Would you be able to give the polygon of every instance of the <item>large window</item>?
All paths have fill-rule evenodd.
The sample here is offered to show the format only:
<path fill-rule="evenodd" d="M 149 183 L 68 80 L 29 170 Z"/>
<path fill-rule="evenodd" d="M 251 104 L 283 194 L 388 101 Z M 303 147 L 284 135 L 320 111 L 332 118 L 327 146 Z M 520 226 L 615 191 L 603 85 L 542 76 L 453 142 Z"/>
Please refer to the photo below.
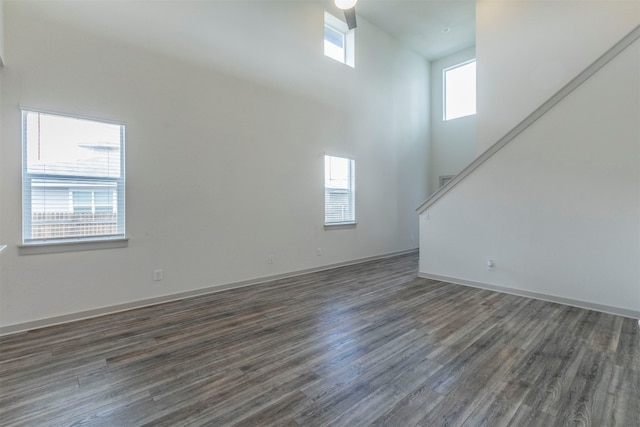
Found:
<path fill-rule="evenodd" d="M 325 155 L 325 225 L 351 224 L 355 223 L 354 170 L 354 160 L 346 158 Z"/>
<path fill-rule="evenodd" d="M 444 120 L 450 120 L 471 115 L 476 114 L 476 61 L 472 60 L 443 70 L 444 92 Z"/>
<path fill-rule="evenodd" d="M 348 30 L 347 24 L 325 11 L 324 38 L 324 54 L 329 57 L 337 61 L 353 67 L 355 66 L 355 30 Z"/>
<path fill-rule="evenodd" d="M 22 114 L 23 146 L 23 244 L 108 240 L 122 238 L 125 234 L 124 147 L 125 129 L 123 125 L 60 115 L 24 110 Z"/>

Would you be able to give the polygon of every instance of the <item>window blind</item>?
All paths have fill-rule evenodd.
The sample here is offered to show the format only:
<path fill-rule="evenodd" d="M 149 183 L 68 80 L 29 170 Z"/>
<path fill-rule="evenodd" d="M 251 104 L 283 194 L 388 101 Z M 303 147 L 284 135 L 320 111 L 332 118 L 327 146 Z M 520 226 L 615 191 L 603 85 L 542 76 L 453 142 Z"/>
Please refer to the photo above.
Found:
<path fill-rule="evenodd" d="M 355 223 L 355 190 L 354 186 L 355 176 L 354 160 L 346 158 L 336 157 L 327 155 L 325 158 L 325 225 L 330 225 L 350 223 Z"/>
<path fill-rule="evenodd" d="M 124 147 L 125 129 L 124 125 L 40 112 L 22 110 L 23 148 L 23 243 L 27 244 L 123 238 L 125 234 L 125 196 Z"/>

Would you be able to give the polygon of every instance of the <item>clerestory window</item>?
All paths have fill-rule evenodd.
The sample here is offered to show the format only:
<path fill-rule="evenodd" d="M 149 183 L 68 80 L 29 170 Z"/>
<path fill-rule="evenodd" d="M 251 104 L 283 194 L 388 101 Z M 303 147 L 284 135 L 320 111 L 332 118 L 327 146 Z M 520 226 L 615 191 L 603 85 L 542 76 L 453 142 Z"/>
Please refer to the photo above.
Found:
<path fill-rule="evenodd" d="M 324 55 L 351 67 L 355 67 L 355 30 L 348 30 L 347 24 L 329 13 L 325 12 L 324 35 Z"/>
<path fill-rule="evenodd" d="M 476 114 L 476 61 L 472 60 L 443 70 L 444 116 L 445 121 Z"/>

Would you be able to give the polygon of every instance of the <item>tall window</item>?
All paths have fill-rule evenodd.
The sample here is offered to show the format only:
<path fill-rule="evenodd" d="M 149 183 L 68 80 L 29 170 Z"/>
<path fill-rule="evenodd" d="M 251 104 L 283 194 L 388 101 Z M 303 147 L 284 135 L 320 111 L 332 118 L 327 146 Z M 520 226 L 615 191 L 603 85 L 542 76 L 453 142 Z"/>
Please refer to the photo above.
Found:
<path fill-rule="evenodd" d="M 449 120 L 471 115 L 476 114 L 476 61 L 472 60 L 443 70 L 444 92 L 444 120 Z"/>
<path fill-rule="evenodd" d="M 354 170 L 354 160 L 346 158 L 325 155 L 325 225 L 351 224 L 355 223 Z"/>
<path fill-rule="evenodd" d="M 329 57 L 337 61 L 353 67 L 355 66 L 355 30 L 349 30 L 346 23 L 326 12 L 325 13 L 324 36 L 324 54 Z"/>
<path fill-rule="evenodd" d="M 124 148 L 125 129 L 123 125 L 39 112 L 22 110 L 23 148 L 23 244 L 103 240 L 123 238 L 125 233 Z"/>

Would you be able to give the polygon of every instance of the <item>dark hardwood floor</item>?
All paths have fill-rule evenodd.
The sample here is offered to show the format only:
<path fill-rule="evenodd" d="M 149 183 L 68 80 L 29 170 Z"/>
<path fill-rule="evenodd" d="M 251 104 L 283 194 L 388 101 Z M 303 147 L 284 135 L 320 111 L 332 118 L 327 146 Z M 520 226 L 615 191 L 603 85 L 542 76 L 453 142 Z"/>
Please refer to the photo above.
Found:
<path fill-rule="evenodd" d="M 635 320 L 588 310 L 417 278 L 417 255 L 408 255 L 207 295 L 0 338 L 0 426 L 39 425 L 172 426 L 195 425 L 232 426 L 360 426 L 640 426 L 640 334 Z"/>

